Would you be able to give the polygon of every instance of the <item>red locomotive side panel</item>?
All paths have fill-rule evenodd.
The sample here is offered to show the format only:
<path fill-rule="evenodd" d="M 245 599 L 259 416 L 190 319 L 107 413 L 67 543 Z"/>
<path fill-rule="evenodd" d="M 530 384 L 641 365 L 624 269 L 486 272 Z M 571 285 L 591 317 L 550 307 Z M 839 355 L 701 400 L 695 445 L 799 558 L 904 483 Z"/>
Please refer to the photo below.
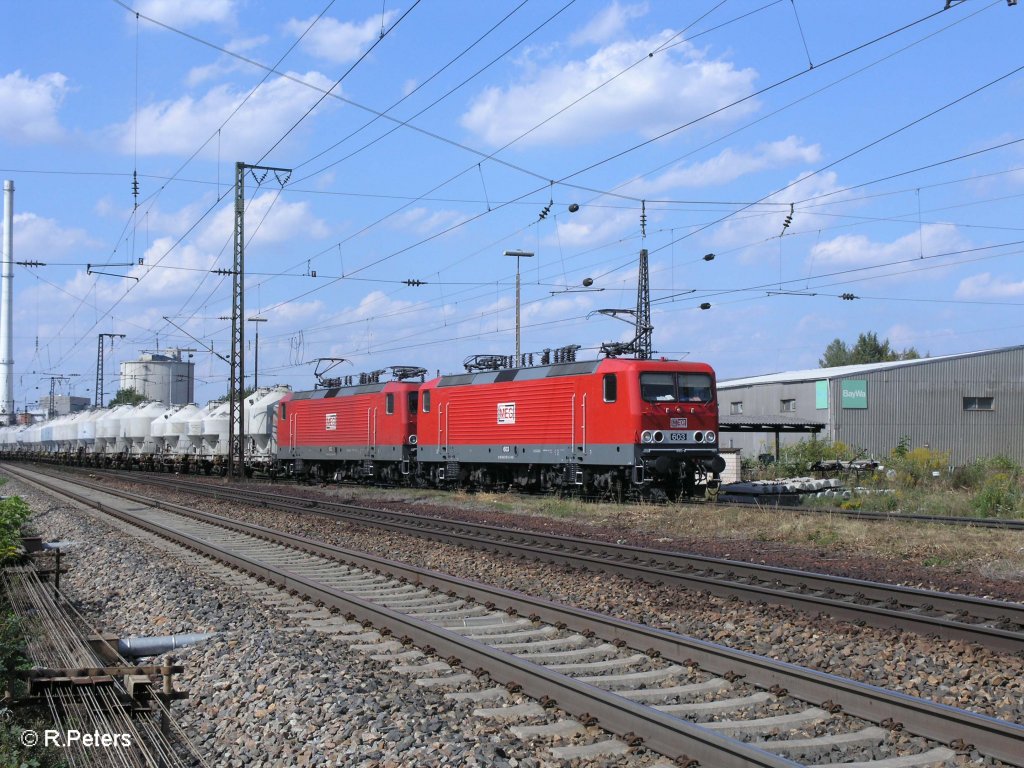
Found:
<path fill-rule="evenodd" d="M 520 375 L 502 382 L 502 372 L 445 377 L 423 385 L 423 410 L 417 427 L 422 460 L 430 461 L 429 453 L 444 453 L 446 447 L 511 444 L 577 447 L 586 444 L 642 443 L 643 431 L 663 431 L 661 442 L 669 438 L 667 431 L 681 433 L 671 442 L 698 446 L 717 441 L 717 405 L 714 395 L 714 373 L 706 364 L 610 359 L 585 363 L 572 363 L 538 370 L 547 375 L 522 379 L 521 374 L 531 375 L 531 368 L 507 372 Z M 696 440 L 691 433 L 702 432 Z"/>
<path fill-rule="evenodd" d="M 607 486 L 627 481 L 640 486 L 656 474 L 672 489 L 691 486 L 697 476 L 719 471 L 717 451 L 717 410 L 713 370 L 705 364 L 667 361 L 607 359 L 443 377 L 422 385 L 418 431 L 420 464 L 432 465 L 433 478 L 448 481 L 456 470 L 464 482 L 467 474 L 481 483 L 498 482 L 510 475 L 517 484 L 547 487 L 557 473 L 568 473 L 574 484 L 586 483 L 595 476 Z M 499 468 L 503 465 L 527 466 L 526 473 Z"/>
<path fill-rule="evenodd" d="M 578 393 L 578 382 L 567 378 L 559 381 L 532 381 L 518 384 L 504 383 L 482 386 L 442 387 L 434 390 L 432 412 L 421 416 L 420 439 L 435 445 L 486 445 L 508 443 L 562 444 L 568 447 L 573 441 L 574 432 L 578 432 L 573 423 L 573 402 Z M 433 421 L 434 431 L 429 428 Z"/>
<path fill-rule="evenodd" d="M 281 400 L 278 406 L 278 441 L 280 459 L 294 461 L 299 468 L 307 464 L 314 470 L 311 474 L 339 479 L 377 477 L 386 464 L 404 464 L 400 471 L 408 473 L 408 464 L 414 452 L 419 384 L 406 382 L 387 382 L 292 393 Z M 395 467 L 384 467 L 385 474 L 392 475 Z"/>

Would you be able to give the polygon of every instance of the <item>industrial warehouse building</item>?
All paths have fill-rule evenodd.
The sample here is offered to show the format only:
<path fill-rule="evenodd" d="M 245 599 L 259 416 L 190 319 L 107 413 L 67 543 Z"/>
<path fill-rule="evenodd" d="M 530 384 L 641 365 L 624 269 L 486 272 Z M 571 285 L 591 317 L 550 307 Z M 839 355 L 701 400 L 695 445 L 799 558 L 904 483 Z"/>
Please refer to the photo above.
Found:
<path fill-rule="evenodd" d="M 815 369 L 720 381 L 718 387 L 721 429 L 720 446 L 739 449 L 745 457 L 775 452 L 775 443 L 787 444 L 811 438 L 839 441 L 865 452 L 865 457 L 884 458 L 905 438 L 911 448 L 922 447 L 949 453 L 951 464 L 958 466 L 978 458 L 1002 455 L 1024 464 L 1024 345 L 983 351 L 914 360 Z"/>

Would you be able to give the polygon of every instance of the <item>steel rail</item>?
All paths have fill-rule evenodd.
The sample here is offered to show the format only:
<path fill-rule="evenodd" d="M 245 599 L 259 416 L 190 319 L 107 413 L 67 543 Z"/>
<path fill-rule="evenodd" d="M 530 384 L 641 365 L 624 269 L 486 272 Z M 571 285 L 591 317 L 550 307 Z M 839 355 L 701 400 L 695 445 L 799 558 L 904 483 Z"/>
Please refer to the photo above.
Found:
<path fill-rule="evenodd" d="M 325 605 L 357 614 L 385 632 L 394 633 L 393 627 L 421 647 L 431 646 L 439 655 L 455 656 L 465 667 L 483 669 L 497 682 L 516 686 L 535 699 L 545 699 L 566 711 L 591 714 L 604 728 L 620 735 L 640 736 L 646 746 L 671 758 L 684 758 L 724 768 L 797 768 L 800 764 L 640 704 L 426 622 L 301 576 L 283 567 L 259 562 L 198 538 L 144 519 L 78 492 L 4 467 L 11 474 L 196 551 Z M 212 523 L 233 530 L 291 546 L 355 564 L 400 573 L 400 564 L 333 547 L 324 547 L 308 539 L 283 534 L 261 526 L 251 526 L 216 515 L 190 510 L 135 494 L 103 488 L 79 481 L 78 484 L 106 494 Z M 429 577 L 444 580 L 439 574 L 423 573 Z"/>
<path fill-rule="evenodd" d="M 771 566 L 508 528 L 362 507 L 328 501 L 301 499 L 234 486 L 227 487 L 148 476 L 148 483 L 235 501 L 249 500 L 260 505 L 286 511 L 310 512 L 464 546 L 622 575 L 658 584 L 673 584 L 702 590 L 720 597 L 740 597 L 749 601 L 765 601 L 811 612 L 824 612 L 833 617 L 984 645 L 1001 652 L 1024 652 L 1024 604 L 928 590 Z"/>
<path fill-rule="evenodd" d="M 918 514 L 833 507 L 808 507 L 790 503 L 780 496 L 795 496 L 799 494 L 765 494 L 760 496 L 752 496 L 749 501 L 738 501 L 730 499 L 705 499 L 683 498 L 673 502 L 649 502 L 656 506 L 675 504 L 697 507 L 716 507 L 774 512 L 780 509 L 796 514 L 809 515 L 827 515 L 868 522 L 904 522 L 1018 531 L 1024 531 L 1024 519 L 1008 518 Z M 110 468 L 95 467 L 83 463 L 70 456 L 58 455 L 23 454 L 0 450 L 0 462 L 16 461 L 112 472 Z M 270 478 L 258 476 L 249 478 L 250 482 L 268 483 L 273 482 Z M 138 474 L 160 474 L 152 470 L 141 470 Z M 404 486 L 387 486 L 399 488 Z M 369 486 L 356 485 L 365 488 Z"/>
<path fill-rule="evenodd" d="M 758 510 L 774 512 L 780 510 L 803 515 L 828 515 L 869 522 L 898 522 L 925 523 L 958 527 L 970 527 L 1024 531 L 1024 520 L 1017 518 L 989 518 L 966 516 L 936 515 L 828 507 L 803 506 L 799 503 L 792 504 L 768 494 L 760 496 L 752 496 L 749 501 L 724 500 L 719 499 L 714 502 L 715 506 L 737 509 Z M 683 500 L 677 503 L 689 505 L 708 505 L 706 501 L 695 501 Z"/>
<path fill-rule="evenodd" d="M 677 663 L 696 662 L 711 673 L 739 675 L 758 687 L 784 689 L 792 696 L 811 703 L 827 701 L 849 714 L 874 722 L 888 720 L 912 733 L 963 749 L 972 747 L 990 757 L 1024 768 L 1024 727 L 960 709 L 642 625 L 354 551 L 135 494 L 75 481 L 96 490 L 329 558 L 348 562 L 368 570 L 385 571 L 409 582 L 457 592 L 538 620 L 562 625 L 579 632 L 590 631 L 610 641 L 621 640 L 634 649 L 644 649 Z M 518 683 L 535 698 L 557 692 L 556 701 L 564 710 L 594 714 L 605 728 L 622 734 L 624 728 L 637 732 L 636 703 L 548 670 L 531 683 L 520 677 L 541 667 L 521 659 L 509 663 L 504 653 L 438 627 L 312 581 L 277 566 L 269 566 L 232 555 L 238 566 L 328 604 L 375 616 L 374 623 L 387 630 L 396 625 L 417 643 L 429 644 L 461 659 L 466 666 L 497 664 L 500 669 L 491 676 L 504 683 Z M 739 756 L 730 740 L 692 724 L 665 741 L 660 716 L 641 719 L 653 732 L 645 737 L 645 744 L 672 757 L 688 756 L 711 765 L 797 765 L 793 762 L 745 745 L 743 749 L 753 749 L 752 762 L 729 762 Z M 214 556 L 219 548 L 187 536 L 198 550 Z M 63 493 L 108 512 L 108 506 L 62 489 Z M 111 512 L 138 525 L 141 521 L 124 513 Z M 717 752 L 725 741 L 726 756 Z M 590 697 L 599 691 L 600 704 Z M 678 740 L 686 736 L 685 751 Z M 149 530 L 161 527 L 145 522 Z M 782 762 L 757 762 L 770 759 Z"/>

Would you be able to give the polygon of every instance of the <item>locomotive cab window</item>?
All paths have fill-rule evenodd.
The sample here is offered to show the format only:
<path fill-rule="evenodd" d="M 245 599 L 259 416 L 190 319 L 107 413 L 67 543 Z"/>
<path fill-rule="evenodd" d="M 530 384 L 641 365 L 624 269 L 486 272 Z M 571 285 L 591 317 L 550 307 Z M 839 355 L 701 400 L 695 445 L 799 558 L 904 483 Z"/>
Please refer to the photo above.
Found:
<path fill-rule="evenodd" d="M 653 402 L 670 402 L 676 400 L 675 382 L 673 373 L 641 373 L 640 378 L 642 398 L 646 401 Z"/>
<path fill-rule="evenodd" d="M 280 416 L 281 420 L 287 420 L 287 403 L 280 403 Z"/>
<path fill-rule="evenodd" d="M 679 400 L 685 402 L 691 402 L 710 403 L 712 399 L 712 383 L 711 378 L 708 374 L 680 373 L 677 377 L 679 392 Z"/>
<path fill-rule="evenodd" d="M 640 374 L 641 394 L 643 400 L 650 402 L 690 402 L 711 403 L 713 390 L 711 377 L 707 374 L 695 373 L 656 373 L 650 372 Z"/>
<path fill-rule="evenodd" d="M 617 399 L 617 379 L 615 374 L 605 374 L 603 378 L 603 400 L 607 403 L 614 403 Z"/>
<path fill-rule="evenodd" d="M 394 412 L 394 393 L 386 393 L 386 414 L 391 416 Z"/>
<path fill-rule="evenodd" d="M 430 413 L 431 391 L 427 390 L 423 392 L 422 405 L 422 413 Z"/>

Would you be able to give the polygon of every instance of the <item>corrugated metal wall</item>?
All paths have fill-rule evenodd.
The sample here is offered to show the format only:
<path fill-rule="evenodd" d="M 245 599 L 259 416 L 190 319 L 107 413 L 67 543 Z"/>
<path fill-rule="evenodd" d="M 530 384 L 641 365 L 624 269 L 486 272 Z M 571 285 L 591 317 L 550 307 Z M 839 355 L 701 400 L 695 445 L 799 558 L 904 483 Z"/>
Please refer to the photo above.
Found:
<path fill-rule="evenodd" d="M 782 400 L 795 400 L 796 411 L 788 414 L 807 421 L 827 421 L 827 411 L 815 409 L 815 383 L 811 381 L 746 386 L 728 390 L 720 383 L 718 391 L 720 414 L 731 414 L 730 407 L 733 402 L 743 402 L 743 417 L 755 419 L 780 415 Z M 733 447 L 741 449 L 743 457 L 756 456 L 761 453 L 774 453 L 774 433 L 759 434 L 723 432 L 720 436 L 720 445 L 725 448 Z M 802 439 L 810 439 L 811 435 L 806 433 L 790 434 L 783 433 L 780 437 L 780 444 L 795 443 Z M 826 437 L 824 431 L 820 437 Z"/>
<path fill-rule="evenodd" d="M 836 408 L 840 380 L 830 381 L 831 429 L 833 437 L 851 445 L 863 447 L 877 455 L 885 455 L 906 436 L 912 447 L 927 446 L 934 450 L 949 452 L 951 464 L 959 465 L 981 457 L 1005 455 L 1024 463 L 1024 348 L 1006 350 L 869 373 L 856 377 L 868 381 L 868 408 L 863 410 Z M 992 410 L 964 410 L 964 397 L 992 397 Z"/>
<path fill-rule="evenodd" d="M 1002 454 L 1024 464 L 1024 348 L 1017 347 L 915 365 L 854 374 L 829 380 L 829 407 L 823 411 L 815 408 L 815 381 L 755 385 L 733 388 L 723 384 L 719 388 L 720 413 L 729 415 L 731 402 L 743 402 L 743 416 L 753 419 L 779 414 L 782 399 L 796 399 L 796 417 L 829 423 L 821 438 L 837 440 L 867 451 L 868 455 L 883 458 L 906 437 L 911 447 L 927 446 L 934 450 L 948 452 L 952 465 L 961 465 L 974 459 Z M 773 435 L 722 433 L 722 446 L 742 448 L 744 457 L 772 449 Z M 867 381 L 867 409 L 842 408 L 841 392 L 843 379 Z M 992 410 L 964 410 L 964 398 L 992 397 Z M 783 444 L 795 442 L 807 435 L 782 435 Z"/>

